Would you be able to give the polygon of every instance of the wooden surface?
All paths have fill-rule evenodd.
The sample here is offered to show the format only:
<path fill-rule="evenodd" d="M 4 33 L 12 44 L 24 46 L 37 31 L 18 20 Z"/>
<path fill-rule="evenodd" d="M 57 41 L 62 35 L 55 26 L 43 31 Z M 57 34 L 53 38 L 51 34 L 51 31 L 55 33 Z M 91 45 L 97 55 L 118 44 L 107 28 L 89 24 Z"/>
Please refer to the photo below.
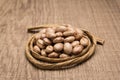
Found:
<path fill-rule="evenodd" d="M 120 80 L 120 0 L 0 0 L 0 80 Z M 28 39 L 31 35 L 26 32 L 27 31 L 27 27 L 32 26 L 36 26 L 42 24 L 49 24 L 47 23 L 65 24 L 63 23 L 74 25 L 75 27 L 79 27 L 85 29 L 98 36 L 103 38 L 107 42 L 105 42 L 104 46 L 102 46 L 98 45 L 94 56 L 86 62 L 82 64 L 70 69 L 53 71 L 43 70 L 37 69 L 29 63 L 24 54 L 25 50 L 25 45 Z"/>

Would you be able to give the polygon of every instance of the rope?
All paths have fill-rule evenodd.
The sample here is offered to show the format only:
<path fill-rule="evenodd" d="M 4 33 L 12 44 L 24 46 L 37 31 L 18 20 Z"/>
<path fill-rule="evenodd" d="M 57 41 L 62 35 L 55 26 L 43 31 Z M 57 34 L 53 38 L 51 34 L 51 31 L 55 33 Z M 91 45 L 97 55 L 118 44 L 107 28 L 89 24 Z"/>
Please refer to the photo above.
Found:
<path fill-rule="evenodd" d="M 42 69 L 50 69 L 48 70 L 55 69 L 62 69 L 72 67 L 85 61 L 91 57 L 94 53 L 96 45 L 99 44 L 103 45 L 104 44 L 104 40 L 100 39 L 101 38 L 96 37 L 92 34 L 89 32 L 85 30 L 81 30 L 87 35 L 86 39 L 87 37 L 89 41 L 89 45 L 82 51 L 82 53 L 76 56 L 74 56 L 66 58 L 50 58 L 39 55 L 39 53 L 35 52 L 33 49 L 33 44 L 35 39 L 35 35 L 37 34 L 35 34 L 31 37 L 30 38 L 27 43 L 25 52 L 26 54 L 27 59 L 34 65 L 39 68 Z M 28 28 L 28 32 L 29 32 L 43 28 L 54 27 L 59 27 L 59 25 L 53 25 L 47 24 L 49 25 L 42 25 L 35 27 Z"/>

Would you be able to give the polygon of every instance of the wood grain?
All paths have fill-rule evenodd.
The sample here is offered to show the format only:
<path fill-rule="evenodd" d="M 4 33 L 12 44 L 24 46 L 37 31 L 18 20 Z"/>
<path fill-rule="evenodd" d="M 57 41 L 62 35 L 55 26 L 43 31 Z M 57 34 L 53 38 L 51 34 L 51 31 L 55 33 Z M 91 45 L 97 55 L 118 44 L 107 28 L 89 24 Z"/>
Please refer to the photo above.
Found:
<path fill-rule="evenodd" d="M 0 80 L 54 80 L 105 80 L 120 80 L 120 26 L 120 0 L 0 0 Z M 25 50 L 25 45 L 28 39 L 31 35 L 26 32 L 27 31 L 27 27 L 32 26 L 36 26 L 42 24 L 49 24 L 47 23 L 67 24 L 71 24 L 77 27 L 85 29 L 106 40 L 104 46 L 100 46 L 98 45 L 94 56 L 86 62 L 82 64 L 70 69 L 51 71 L 38 69 L 31 65 L 26 59 L 26 58 L 24 54 Z"/>

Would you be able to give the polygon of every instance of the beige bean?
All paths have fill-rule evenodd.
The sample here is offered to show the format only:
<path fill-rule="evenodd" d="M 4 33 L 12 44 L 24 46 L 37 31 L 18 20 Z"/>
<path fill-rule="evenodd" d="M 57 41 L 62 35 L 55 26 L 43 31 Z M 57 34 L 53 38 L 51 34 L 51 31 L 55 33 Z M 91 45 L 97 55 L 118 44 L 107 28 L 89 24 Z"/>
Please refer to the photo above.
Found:
<path fill-rule="evenodd" d="M 66 42 L 65 44 L 64 42 L 64 52 L 67 54 L 71 54 L 72 50 L 72 45 L 70 43 Z"/>
<path fill-rule="evenodd" d="M 83 35 L 82 35 L 78 33 L 77 33 L 74 35 L 76 40 L 80 40 Z"/>
<path fill-rule="evenodd" d="M 76 28 L 75 31 L 76 32 L 82 35 L 85 33 L 80 29 Z"/>
<path fill-rule="evenodd" d="M 38 39 L 36 43 L 38 47 L 43 49 L 44 47 L 45 49 L 45 46 L 43 41 L 44 40 Z"/>
<path fill-rule="evenodd" d="M 47 57 L 52 58 L 56 58 L 60 55 L 58 53 L 54 52 L 51 53 L 47 55 L 49 56 Z"/>
<path fill-rule="evenodd" d="M 75 54 L 76 55 L 81 53 L 84 47 L 82 45 L 78 45 L 74 47 L 73 50 L 73 54 Z"/>
<path fill-rule="evenodd" d="M 80 42 L 78 41 L 74 41 L 71 43 L 74 48 L 77 44 L 78 46 Z"/>
<path fill-rule="evenodd" d="M 73 31 L 65 31 L 64 33 L 63 31 L 63 36 L 73 36 L 75 32 Z"/>
<path fill-rule="evenodd" d="M 35 34 L 35 39 L 37 40 L 41 38 L 41 34 L 40 33 L 36 33 L 38 34 Z"/>
<path fill-rule="evenodd" d="M 82 37 L 80 41 L 80 44 L 84 46 L 84 47 L 88 46 L 89 42 L 87 38 L 83 37 Z"/>
<path fill-rule="evenodd" d="M 55 33 L 55 30 L 52 28 L 47 28 L 46 33 Z"/>
<path fill-rule="evenodd" d="M 56 37 L 55 30 L 52 28 L 47 28 L 46 33 L 46 37 L 49 38 L 55 38 Z"/>
<path fill-rule="evenodd" d="M 41 55 L 46 57 L 47 55 L 48 54 L 44 51 L 46 50 L 41 50 Z"/>
<path fill-rule="evenodd" d="M 34 51 L 38 53 L 40 53 L 40 49 L 36 44 L 33 48 Z"/>
<path fill-rule="evenodd" d="M 56 28 L 56 32 L 63 32 L 67 30 L 67 27 L 63 26 L 60 26 Z"/>
<path fill-rule="evenodd" d="M 60 43 L 64 41 L 64 38 L 62 37 L 57 37 L 53 39 L 53 43 Z"/>
<path fill-rule="evenodd" d="M 79 40 L 83 37 L 84 33 L 81 29 L 75 29 L 75 34 L 74 35 L 76 40 Z"/>
<path fill-rule="evenodd" d="M 48 38 L 44 38 L 44 40 L 43 38 L 44 44 L 49 45 L 52 43 Z"/>
<path fill-rule="evenodd" d="M 39 39 L 36 41 L 40 44 L 44 45 L 44 44 L 43 40 Z"/>
<path fill-rule="evenodd" d="M 54 46 L 54 50 L 57 52 L 61 51 L 62 49 L 63 51 L 63 44 L 61 43 L 56 43 Z"/>
<path fill-rule="evenodd" d="M 57 32 L 56 35 L 56 37 L 62 37 L 63 36 L 62 32 Z"/>
<path fill-rule="evenodd" d="M 46 34 L 41 34 L 41 39 L 46 38 Z"/>
<path fill-rule="evenodd" d="M 45 50 L 46 53 L 50 53 L 53 52 L 53 46 L 49 45 L 48 45 Z"/>
<path fill-rule="evenodd" d="M 65 58 L 69 57 L 69 55 L 62 53 L 64 54 L 60 54 L 59 57 L 61 58 Z"/>
<path fill-rule="evenodd" d="M 64 42 L 72 42 L 76 39 L 75 38 L 74 36 L 68 36 L 70 37 L 66 37 L 64 40 Z"/>
<path fill-rule="evenodd" d="M 54 33 L 46 33 L 46 37 L 49 38 L 55 38 L 56 36 L 56 34 Z"/>

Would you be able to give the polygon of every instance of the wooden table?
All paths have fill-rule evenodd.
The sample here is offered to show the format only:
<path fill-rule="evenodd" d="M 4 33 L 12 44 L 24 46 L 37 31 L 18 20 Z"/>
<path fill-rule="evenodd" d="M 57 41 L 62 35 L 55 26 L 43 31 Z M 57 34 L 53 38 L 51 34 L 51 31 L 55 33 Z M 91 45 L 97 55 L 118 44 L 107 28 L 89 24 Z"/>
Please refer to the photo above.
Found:
<path fill-rule="evenodd" d="M 120 0 L 0 0 L 0 80 L 120 80 Z M 47 23 L 66 24 L 70 24 L 76 27 L 82 28 L 87 30 L 96 35 L 105 39 L 105 43 L 104 46 L 102 46 L 98 45 L 96 49 L 95 55 L 90 59 L 84 63 L 73 68 L 62 70 L 48 71 L 50 70 L 41 70 L 36 68 L 29 63 L 25 56 L 25 46 L 28 39 L 31 35 L 32 34 L 27 33 L 27 28 L 30 26 L 36 26 L 42 24 L 49 24 Z"/>

